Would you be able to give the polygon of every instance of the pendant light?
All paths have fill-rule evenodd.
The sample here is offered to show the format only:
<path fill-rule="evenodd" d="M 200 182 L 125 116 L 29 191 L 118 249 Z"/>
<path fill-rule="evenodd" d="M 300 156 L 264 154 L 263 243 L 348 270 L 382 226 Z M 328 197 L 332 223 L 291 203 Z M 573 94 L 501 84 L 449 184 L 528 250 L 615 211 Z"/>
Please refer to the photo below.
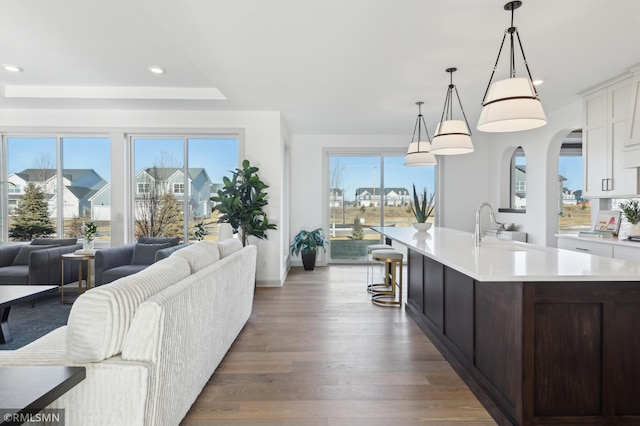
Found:
<path fill-rule="evenodd" d="M 522 1 L 511 1 L 505 5 L 504 9 L 511 12 L 511 27 L 505 31 L 498 55 L 483 101 L 483 107 L 477 127 L 478 130 L 486 132 L 508 132 L 526 130 L 544 126 L 546 122 L 546 117 L 533 82 L 517 28 L 513 26 L 514 10 L 522 5 Z M 510 71 L 509 78 L 492 83 L 495 72 L 507 34 L 509 34 L 510 42 Z M 514 33 L 517 37 L 518 45 L 521 51 L 528 78 L 516 78 L 514 52 Z"/>
<path fill-rule="evenodd" d="M 456 67 L 446 69 L 446 72 L 450 74 L 450 83 L 448 87 L 443 110 L 440 122 L 437 124 L 430 152 L 436 155 L 455 155 L 473 152 L 474 148 L 470 136 L 471 134 L 466 116 L 463 109 L 457 88 L 452 81 L 453 72 L 457 71 Z M 453 95 L 454 89 L 464 120 L 453 120 Z"/>
<path fill-rule="evenodd" d="M 417 104 L 419 109 L 419 113 L 414 128 L 413 136 L 406 155 L 404 165 L 409 167 L 428 166 L 432 166 L 437 164 L 434 154 L 430 152 L 431 144 L 424 119 L 421 113 L 421 106 L 424 102 L 419 101 L 415 103 Z M 422 139 L 423 136 L 422 127 L 424 127 L 424 135 L 426 135 L 426 141 Z M 417 141 L 416 138 L 416 130 L 417 132 Z"/>

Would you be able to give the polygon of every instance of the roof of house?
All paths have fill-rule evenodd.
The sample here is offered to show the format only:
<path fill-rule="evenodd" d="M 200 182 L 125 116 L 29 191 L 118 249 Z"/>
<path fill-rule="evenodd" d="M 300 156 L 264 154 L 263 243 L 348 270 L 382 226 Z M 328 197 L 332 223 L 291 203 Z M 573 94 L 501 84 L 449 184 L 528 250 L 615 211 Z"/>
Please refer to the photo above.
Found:
<path fill-rule="evenodd" d="M 364 193 L 375 194 L 380 194 L 380 188 L 366 187 L 361 187 L 356 189 L 356 196 Z M 385 196 L 392 192 L 401 193 L 405 192 L 408 196 L 409 192 L 406 188 L 398 187 L 384 187 Z"/>

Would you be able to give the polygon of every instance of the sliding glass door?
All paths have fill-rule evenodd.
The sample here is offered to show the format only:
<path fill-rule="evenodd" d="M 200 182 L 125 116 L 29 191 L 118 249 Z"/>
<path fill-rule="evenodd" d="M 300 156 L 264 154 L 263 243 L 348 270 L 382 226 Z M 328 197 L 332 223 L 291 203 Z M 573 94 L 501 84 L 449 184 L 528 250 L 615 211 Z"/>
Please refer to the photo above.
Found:
<path fill-rule="evenodd" d="M 180 237 L 184 241 L 208 240 L 217 241 L 219 228 L 217 212 L 213 212 L 211 197 L 222 186 L 223 178 L 231 176 L 238 163 L 238 138 L 207 136 L 190 137 L 186 136 L 169 137 L 132 136 L 134 151 L 133 201 L 135 225 L 134 234 L 136 238 L 141 236 L 160 237 Z"/>
<path fill-rule="evenodd" d="M 370 227 L 383 226 L 408 227 L 414 221 L 410 206 L 413 195 L 412 188 L 414 184 L 419 194 L 426 188 L 429 198 L 435 190 L 434 167 L 423 167 L 413 168 L 404 166 L 404 154 L 375 154 L 358 155 L 330 154 L 329 159 L 329 242 L 329 262 L 356 262 L 365 261 L 367 257 L 367 245 L 380 243 L 380 235 Z"/>

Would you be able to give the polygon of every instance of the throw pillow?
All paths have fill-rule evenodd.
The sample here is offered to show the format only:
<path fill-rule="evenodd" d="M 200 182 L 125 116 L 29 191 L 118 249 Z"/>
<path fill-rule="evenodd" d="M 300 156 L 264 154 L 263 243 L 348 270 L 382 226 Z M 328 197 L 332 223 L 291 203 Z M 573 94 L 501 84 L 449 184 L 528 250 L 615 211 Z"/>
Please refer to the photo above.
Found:
<path fill-rule="evenodd" d="M 177 246 L 180 242 L 180 237 L 139 237 L 137 243 L 144 244 L 158 244 L 169 243 L 170 246 Z"/>
<path fill-rule="evenodd" d="M 218 247 L 220 254 L 220 258 L 224 258 L 229 255 L 233 253 L 242 249 L 243 248 L 242 243 L 239 239 L 232 238 L 217 242 Z"/>
<path fill-rule="evenodd" d="M 12 266 L 23 265 L 29 265 L 29 259 L 31 252 L 50 248 L 59 247 L 59 244 L 53 244 L 51 245 L 26 245 L 20 248 L 20 250 L 14 259 Z"/>
<path fill-rule="evenodd" d="M 169 243 L 157 244 L 143 244 L 137 243 L 134 248 L 131 264 L 134 265 L 150 265 L 154 263 L 156 254 L 158 250 L 164 249 L 170 247 Z"/>

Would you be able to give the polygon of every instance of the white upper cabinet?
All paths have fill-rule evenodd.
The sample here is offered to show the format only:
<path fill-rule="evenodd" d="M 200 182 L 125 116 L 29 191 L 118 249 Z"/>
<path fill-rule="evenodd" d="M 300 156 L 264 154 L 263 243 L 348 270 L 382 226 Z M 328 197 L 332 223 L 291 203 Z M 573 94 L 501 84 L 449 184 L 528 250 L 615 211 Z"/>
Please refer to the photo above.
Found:
<path fill-rule="evenodd" d="M 640 167 L 640 69 L 637 69 L 634 73 L 631 86 L 630 97 L 628 136 L 625 145 L 625 167 Z"/>
<path fill-rule="evenodd" d="M 601 197 L 606 198 L 637 195 L 640 188 L 638 169 L 634 168 L 625 168 L 625 150 L 628 144 L 629 108 L 631 96 L 632 78 L 628 77 L 621 81 L 602 88 L 585 96 L 583 107 L 583 139 L 585 196 L 593 198 Z"/>

